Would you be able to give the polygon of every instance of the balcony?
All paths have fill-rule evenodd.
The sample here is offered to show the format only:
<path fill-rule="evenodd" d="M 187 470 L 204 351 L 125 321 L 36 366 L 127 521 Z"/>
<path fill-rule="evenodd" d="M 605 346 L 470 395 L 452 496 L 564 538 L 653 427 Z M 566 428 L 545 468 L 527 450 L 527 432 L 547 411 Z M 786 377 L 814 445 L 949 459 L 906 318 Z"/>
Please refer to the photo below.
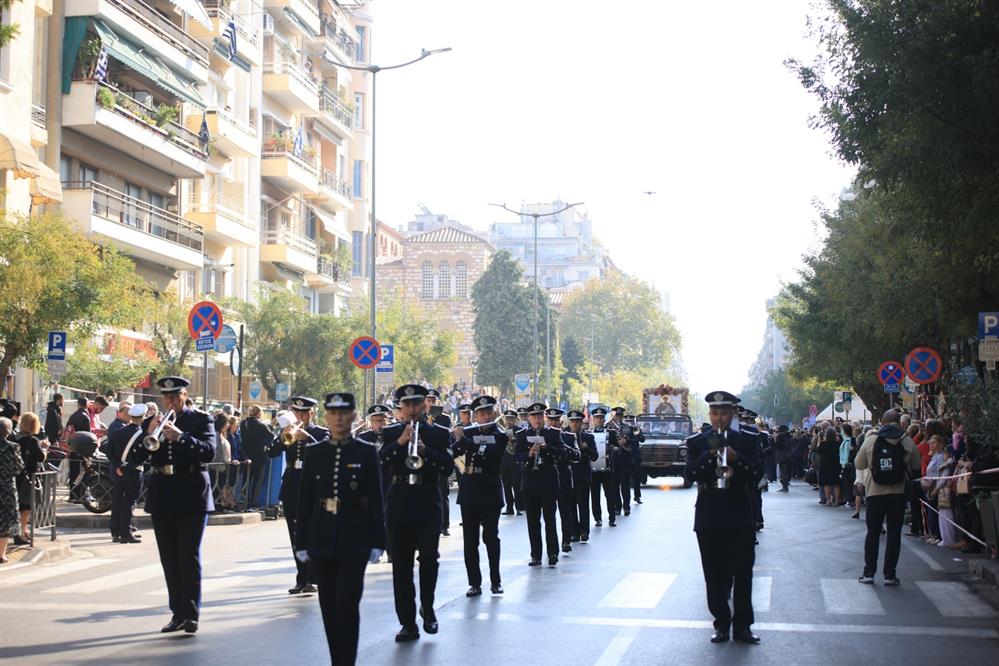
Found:
<path fill-rule="evenodd" d="M 320 34 L 325 46 L 329 48 L 338 59 L 345 64 L 354 64 L 357 59 L 358 41 L 350 33 L 354 31 L 349 20 L 344 14 L 338 12 L 333 13 L 324 13 L 320 20 L 321 25 Z"/>
<path fill-rule="evenodd" d="M 208 156 L 207 150 L 202 148 L 197 134 L 173 121 L 157 123 L 157 111 L 106 85 L 90 81 L 73 81 L 69 95 L 64 97 L 62 121 L 64 125 L 178 178 L 199 178 L 205 176 L 205 167 Z M 99 90 L 101 103 L 97 103 Z"/>
<path fill-rule="evenodd" d="M 284 265 L 303 273 L 312 273 L 317 269 L 318 249 L 315 241 L 305 235 L 282 226 L 272 227 L 266 229 L 262 235 L 260 251 L 260 260 Z"/>
<path fill-rule="evenodd" d="M 318 118 L 323 124 L 331 129 L 343 139 L 353 139 L 353 110 L 347 106 L 337 93 L 324 86 L 320 92 L 320 109 L 324 112 Z"/>
<path fill-rule="evenodd" d="M 47 145 L 48 141 L 48 136 L 46 122 L 47 115 L 45 107 L 33 102 L 31 115 L 32 119 L 31 132 L 31 140 L 33 145 Z"/>
<path fill-rule="evenodd" d="M 273 137 L 265 142 L 261 156 L 261 176 L 272 180 L 287 193 L 302 193 L 314 195 L 319 194 L 319 171 L 313 155 L 303 150 L 300 154 L 296 154 L 290 141 L 285 137 Z"/>
<path fill-rule="evenodd" d="M 279 57 L 273 60 L 265 60 L 263 78 L 263 90 L 291 112 L 312 116 L 320 115 L 319 97 L 319 86 L 302 67 L 286 58 Z"/>
<path fill-rule="evenodd" d="M 261 61 L 261 39 L 259 26 L 261 22 L 259 15 L 254 15 L 255 21 L 243 15 L 231 13 L 229 0 L 203 0 L 203 4 L 212 22 L 213 27 L 210 31 L 196 22 L 190 22 L 191 33 L 199 37 L 218 38 L 228 49 L 228 41 L 223 35 L 229 22 L 234 22 L 236 29 L 236 52 L 238 56 L 254 65 L 259 65 Z"/>
<path fill-rule="evenodd" d="M 313 271 L 306 274 L 306 284 L 320 293 L 338 293 L 346 295 L 352 293 L 350 271 L 342 271 L 327 257 L 319 256 Z"/>
<path fill-rule="evenodd" d="M 264 9 L 271 10 L 272 15 L 281 20 L 287 17 L 287 11 L 294 15 L 294 21 L 312 33 L 317 34 L 320 30 L 320 16 L 316 0 L 263 0 Z"/>
<path fill-rule="evenodd" d="M 341 179 L 333 172 L 323 167 L 320 172 L 319 202 L 334 212 L 341 210 L 353 210 L 352 189 L 350 185 Z"/>
<path fill-rule="evenodd" d="M 128 255 L 178 270 L 191 270 L 201 268 L 203 261 L 204 233 L 200 227 L 193 225 L 174 213 L 154 206 L 94 181 L 63 182 L 64 199 L 63 210 L 80 224 L 84 232 L 96 236 L 103 242 L 109 242 Z"/>
<path fill-rule="evenodd" d="M 247 122 L 239 120 L 228 110 L 223 108 L 206 110 L 204 117 L 212 139 L 221 151 L 232 157 L 254 157 L 259 153 L 260 145 L 256 127 Z M 186 127 L 194 133 L 199 133 L 203 116 L 199 113 L 189 115 L 186 120 Z"/>
<path fill-rule="evenodd" d="M 181 71 L 185 71 L 201 83 L 206 83 L 209 60 L 209 49 L 192 35 L 141 0 L 75 0 L 63 3 L 66 17 L 100 17 L 120 34 L 150 50 Z"/>
<path fill-rule="evenodd" d="M 213 193 L 206 201 L 192 200 L 189 204 L 186 218 L 202 228 L 207 238 L 225 245 L 235 244 L 252 247 L 257 245 L 259 238 L 257 226 L 251 219 L 242 203 L 219 193 Z"/>

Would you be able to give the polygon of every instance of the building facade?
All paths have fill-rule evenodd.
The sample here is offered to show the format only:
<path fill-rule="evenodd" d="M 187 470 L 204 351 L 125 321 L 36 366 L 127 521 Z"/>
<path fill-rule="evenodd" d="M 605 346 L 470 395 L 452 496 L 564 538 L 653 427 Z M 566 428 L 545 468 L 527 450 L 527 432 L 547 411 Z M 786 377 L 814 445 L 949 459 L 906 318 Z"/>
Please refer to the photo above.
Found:
<path fill-rule="evenodd" d="M 764 384 L 768 373 L 780 371 L 789 363 L 791 354 L 790 345 L 784 334 L 774 322 L 772 315 L 768 314 L 763 343 L 757 357 L 749 371 L 749 386 L 760 386 Z M 776 304 L 776 299 L 767 299 L 766 306 L 769 313 Z"/>

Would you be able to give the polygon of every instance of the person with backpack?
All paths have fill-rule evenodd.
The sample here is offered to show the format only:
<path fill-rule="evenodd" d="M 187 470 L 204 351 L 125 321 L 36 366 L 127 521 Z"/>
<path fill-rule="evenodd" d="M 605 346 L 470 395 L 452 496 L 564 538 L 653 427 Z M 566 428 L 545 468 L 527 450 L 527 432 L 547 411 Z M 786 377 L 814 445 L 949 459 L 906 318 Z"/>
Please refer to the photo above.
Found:
<path fill-rule="evenodd" d="M 858 471 L 870 469 L 870 474 L 864 475 L 867 507 L 866 518 L 865 561 L 863 573 L 858 580 L 863 584 L 873 584 L 878 562 L 879 542 L 882 524 L 887 520 L 887 534 L 883 573 L 885 586 L 897 586 L 901 583 L 895 574 L 901 546 L 901 534 L 905 512 L 907 483 L 920 468 L 920 456 L 912 440 L 900 426 L 900 413 L 893 409 L 885 412 L 881 419 L 881 428 L 868 434 L 855 459 L 855 466 Z"/>

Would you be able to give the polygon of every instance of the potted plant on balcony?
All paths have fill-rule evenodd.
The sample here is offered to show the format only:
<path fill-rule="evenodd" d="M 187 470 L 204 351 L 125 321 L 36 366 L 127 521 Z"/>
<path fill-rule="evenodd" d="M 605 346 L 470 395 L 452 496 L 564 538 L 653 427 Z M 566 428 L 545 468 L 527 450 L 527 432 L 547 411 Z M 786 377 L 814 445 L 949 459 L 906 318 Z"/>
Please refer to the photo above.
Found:
<path fill-rule="evenodd" d="M 336 251 L 336 255 L 333 261 L 335 277 L 339 280 L 344 279 L 349 276 L 352 266 L 352 248 L 345 243 L 341 243 Z"/>
<path fill-rule="evenodd" d="M 115 93 L 106 87 L 101 86 L 97 88 L 97 101 L 100 106 L 105 109 L 111 110 L 115 107 L 116 101 Z"/>
<path fill-rule="evenodd" d="M 84 80 L 92 81 L 95 67 L 101 50 L 101 43 L 99 39 L 95 38 L 90 38 L 83 41 L 78 52 L 78 60 L 80 64 Z"/>
<path fill-rule="evenodd" d="M 157 126 L 162 128 L 171 123 L 175 123 L 179 117 L 179 110 L 174 106 L 164 104 L 160 104 L 156 109 L 155 113 L 156 117 L 155 119 Z"/>

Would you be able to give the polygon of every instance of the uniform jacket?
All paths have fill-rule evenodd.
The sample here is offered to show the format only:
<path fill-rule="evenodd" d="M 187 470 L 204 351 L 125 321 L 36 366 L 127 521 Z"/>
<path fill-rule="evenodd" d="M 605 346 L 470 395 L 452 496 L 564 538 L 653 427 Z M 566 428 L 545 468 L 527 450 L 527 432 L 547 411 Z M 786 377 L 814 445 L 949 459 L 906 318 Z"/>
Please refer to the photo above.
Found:
<path fill-rule="evenodd" d="M 285 446 L 282 441 L 280 432 L 275 435 L 268 450 L 268 455 L 272 458 L 280 457 L 283 452 L 285 459 L 285 469 L 282 476 L 282 483 L 279 495 L 280 501 L 287 506 L 295 507 L 299 492 L 299 483 L 301 476 L 301 470 L 304 465 L 305 452 L 308 445 L 329 439 L 329 431 L 325 428 L 311 424 L 304 429 L 311 439 L 295 442 L 290 446 Z"/>
<path fill-rule="evenodd" d="M 356 438 L 338 442 L 327 440 L 307 446 L 299 488 L 295 543 L 296 550 L 307 550 L 310 558 L 342 558 L 369 555 L 372 549 L 385 549 L 386 541 L 380 463 L 375 449 L 367 442 Z M 326 498 L 337 498 L 340 502 L 335 513 L 327 510 Z"/>
<path fill-rule="evenodd" d="M 578 437 L 580 456 L 580 460 L 572 464 L 572 473 L 574 484 L 577 488 L 582 484 L 588 485 L 592 479 L 592 463 L 597 460 L 598 456 L 594 439 L 592 433 L 588 432 L 580 431 Z"/>
<path fill-rule="evenodd" d="M 384 446 L 384 431 L 378 432 L 372 430 L 368 430 L 357 435 L 356 438 L 372 446 L 376 453 L 376 455 L 380 454 L 381 450 Z M 392 482 L 392 477 L 390 467 L 386 465 L 379 459 L 379 463 L 383 490 L 383 494 L 387 494 L 388 489 Z M 379 440 L 381 434 L 381 442 Z"/>
<path fill-rule="evenodd" d="M 196 514 L 214 511 L 210 480 L 205 465 L 213 460 L 215 453 L 215 436 L 213 424 L 208 414 L 199 410 L 185 409 L 177 413 L 174 425 L 183 432 L 176 443 L 164 439 L 157 451 L 151 452 L 141 445 L 134 445 L 129 455 L 128 468 L 135 468 L 147 460 L 154 468 L 173 464 L 177 472 L 173 475 L 150 474 L 144 508 L 149 514 L 177 515 Z"/>
<path fill-rule="evenodd" d="M 462 456 L 465 461 L 465 473 L 460 476 L 457 503 L 464 506 L 475 507 L 502 507 L 505 501 L 500 476 L 500 469 L 508 437 L 494 424 L 468 426 L 463 429 L 463 437 L 454 443 L 452 449 L 456 458 Z M 474 441 L 475 437 L 491 437 L 494 441 L 478 444 Z"/>
<path fill-rule="evenodd" d="M 419 441 L 424 444 L 424 465 L 417 471 L 410 470 L 405 463 L 409 447 L 399 446 L 398 440 L 406 425 L 404 421 L 384 428 L 384 445 L 378 454 L 384 469 L 394 479 L 388 491 L 386 513 L 386 520 L 391 523 L 441 523 L 443 513 L 443 501 L 440 489 L 441 477 L 448 478 L 454 467 L 453 460 L 448 450 L 450 442 L 450 425 L 444 426 L 439 418 L 435 425 L 422 418 L 419 427 Z M 411 473 L 419 479 L 419 484 L 411 485 L 405 480 Z"/>
<path fill-rule="evenodd" d="M 559 471 L 560 486 L 561 490 L 572 490 L 574 487 L 574 478 L 572 470 L 572 465 L 580 461 L 581 457 L 576 438 L 571 432 L 564 430 L 561 433 L 561 441 L 565 451 L 565 457 L 557 463 Z"/>
<path fill-rule="evenodd" d="M 637 439 L 631 431 L 631 425 L 623 424 L 617 424 L 612 428 L 608 428 L 611 432 L 608 444 L 614 447 L 613 452 L 613 459 L 615 468 L 622 468 L 634 466 L 635 455 L 634 450 L 638 445 Z M 628 445 L 627 448 L 618 445 L 618 438 L 623 432 Z"/>
<path fill-rule="evenodd" d="M 516 460 L 525 464 L 522 480 L 522 487 L 524 491 L 548 492 L 556 492 L 560 489 L 558 468 L 555 464 L 566 456 L 562 441 L 560 430 L 544 427 L 539 432 L 530 428 L 523 429 L 517 432 Z M 547 448 L 540 455 L 541 465 L 537 464 L 536 458 L 528 454 L 533 444 L 526 438 L 540 436 L 544 438 Z"/>
<path fill-rule="evenodd" d="M 753 529 L 755 521 L 752 498 L 756 485 L 763 476 L 762 460 L 759 454 L 759 440 L 757 436 L 729 430 L 727 434 L 727 445 L 736 452 L 736 457 L 727 461 L 733 472 L 727 489 L 716 489 L 717 456 L 711 452 L 710 441 L 714 433 L 701 433 L 687 439 L 688 454 L 684 478 L 689 482 L 698 484 L 698 493 L 695 508 L 694 530 Z"/>
<path fill-rule="evenodd" d="M 124 466 L 126 472 L 138 474 L 138 470 L 133 467 L 128 467 L 124 458 L 125 450 L 129 442 L 137 433 L 141 433 L 142 427 L 137 424 L 126 424 L 108 435 L 109 462 L 112 470 Z M 132 450 L 143 447 L 143 435 L 139 434 L 133 442 L 128 454 L 129 459 L 132 455 Z"/>

